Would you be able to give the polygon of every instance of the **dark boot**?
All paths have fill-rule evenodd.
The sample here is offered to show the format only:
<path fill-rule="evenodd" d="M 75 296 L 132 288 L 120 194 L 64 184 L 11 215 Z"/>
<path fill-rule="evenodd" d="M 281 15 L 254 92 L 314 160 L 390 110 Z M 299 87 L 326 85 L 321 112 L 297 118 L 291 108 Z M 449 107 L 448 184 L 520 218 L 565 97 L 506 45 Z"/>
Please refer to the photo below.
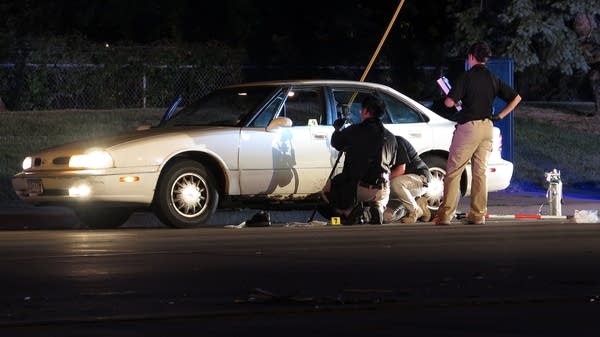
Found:
<path fill-rule="evenodd" d="M 252 218 L 246 221 L 246 227 L 266 227 L 271 226 L 271 221 L 270 212 L 261 211 L 255 214 L 254 214 Z"/>
<path fill-rule="evenodd" d="M 362 203 L 358 203 L 352 210 L 349 215 L 342 220 L 343 225 L 347 225 L 364 224 L 364 219 L 363 215 L 364 211 L 364 207 Z"/>
<path fill-rule="evenodd" d="M 379 225 L 383 224 L 383 213 L 379 208 L 375 207 L 370 207 L 370 220 L 369 222 L 370 224 Z"/>

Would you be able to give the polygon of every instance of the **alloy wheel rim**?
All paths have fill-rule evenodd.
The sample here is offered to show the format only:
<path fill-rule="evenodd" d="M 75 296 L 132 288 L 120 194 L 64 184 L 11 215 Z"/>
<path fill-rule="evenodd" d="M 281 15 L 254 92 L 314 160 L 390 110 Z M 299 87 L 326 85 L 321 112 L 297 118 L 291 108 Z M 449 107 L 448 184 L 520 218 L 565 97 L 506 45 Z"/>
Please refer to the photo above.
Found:
<path fill-rule="evenodd" d="M 194 173 L 184 173 L 176 179 L 172 186 L 170 195 L 173 206 L 177 213 L 186 218 L 193 218 L 203 213 L 207 207 L 209 199 L 208 192 L 208 187 L 206 182 L 202 176 Z"/>

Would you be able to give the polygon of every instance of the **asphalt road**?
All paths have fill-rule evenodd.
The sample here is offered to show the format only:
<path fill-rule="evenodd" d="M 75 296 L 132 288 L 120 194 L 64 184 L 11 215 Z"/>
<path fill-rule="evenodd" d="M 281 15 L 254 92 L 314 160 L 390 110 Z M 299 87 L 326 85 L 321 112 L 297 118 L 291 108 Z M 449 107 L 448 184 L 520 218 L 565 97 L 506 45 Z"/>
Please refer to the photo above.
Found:
<path fill-rule="evenodd" d="M 600 310 L 600 224 L 585 224 L 562 221 L 491 221 L 482 226 L 459 225 L 440 227 L 429 224 L 370 226 L 277 226 L 262 228 L 231 228 L 221 227 L 181 230 L 157 228 L 123 228 L 116 230 L 65 229 L 61 230 L 0 230 L 0 272 L 2 276 L 0 322 L 0 336 L 409 336 L 597 336 Z"/>
<path fill-rule="evenodd" d="M 81 229 L 86 228 L 69 208 L 49 206 L 37 207 L 27 205 L 18 201 L 0 201 L 0 230 L 36 229 Z M 552 211 L 544 191 L 532 192 L 515 192 L 507 190 L 489 193 L 488 202 L 488 212 L 491 216 L 532 215 L 552 216 Z M 584 193 L 564 194 L 561 205 L 561 214 L 566 222 L 573 222 L 574 215 L 577 210 L 596 211 L 596 223 L 598 219 L 597 214 L 600 210 L 600 191 L 595 190 Z M 215 227 L 221 227 L 227 225 L 237 225 L 251 218 L 258 210 L 245 209 L 241 210 L 222 210 L 216 213 L 208 225 Z M 121 228 L 166 228 L 163 224 L 150 212 L 135 212 Z M 312 210 L 302 211 L 270 211 L 273 224 L 283 224 L 301 222 L 306 222 L 310 217 Z M 458 212 L 468 212 L 470 199 L 465 197 L 460 200 Z M 326 221 L 317 214 L 314 220 Z"/>

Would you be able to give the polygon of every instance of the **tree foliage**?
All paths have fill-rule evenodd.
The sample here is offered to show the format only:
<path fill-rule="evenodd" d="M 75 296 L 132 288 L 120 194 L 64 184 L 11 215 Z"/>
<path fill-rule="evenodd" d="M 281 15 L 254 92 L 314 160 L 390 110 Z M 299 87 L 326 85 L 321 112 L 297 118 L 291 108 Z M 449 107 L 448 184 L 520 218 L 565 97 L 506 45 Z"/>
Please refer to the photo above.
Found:
<path fill-rule="evenodd" d="M 297 69 L 300 74 L 310 67 L 349 66 L 367 66 L 400 0 L 341 0 L 292 2 L 283 7 L 276 1 L 225 0 L 209 4 L 195 0 L 115 0 L 93 1 L 60 0 L 50 1 L 24 0 L 4 0 L 0 5 L 0 58 L 15 63 L 34 54 L 24 55 L 37 37 L 55 43 L 42 51 L 56 50 L 55 59 L 71 59 L 75 62 L 88 62 L 83 54 L 73 54 L 81 49 L 71 37 L 97 44 L 100 49 L 107 43 L 111 46 L 144 46 L 149 52 L 131 57 L 130 64 L 137 58 L 142 62 L 153 63 L 156 59 L 187 62 L 199 53 L 180 54 L 192 45 L 203 45 L 214 42 L 245 55 L 244 63 L 253 66 L 278 66 L 282 69 Z M 476 40 L 489 41 L 495 56 L 512 58 L 522 79 L 519 84 L 537 99 L 576 97 L 585 85 L 582 79 L 592 64 L 598 60 L 599 28 L 596 24 L 592 35 L 577 33 L 576 17 L 582 13 L 600 23 L 600 2 L 595 0 L 435 0 L 406 1 L 374 65 L 391 69 L 387 74 L 366 79 L 391 84 L 411 95 L 426 99 L 429 85 L 437 90 L 430 77 L 437 74 L 456 56 L 463 57 L 469 44 Z M 556 82 L 553 88 L 540 87 L 544 83 Z M 169 46 L 164 54 L 158 46 Z M 101 51 L 94 46 L 94 58 Z M 271 74 L 281 78 L 287 74 Z M 72 45 L 61 45 L 66 40 Z M 110 55 L 117 55 L 114 48 Z"/>
<path fill-rule="evenodd" d="M 448 1 L 447 11 L 455 21 L 455 28 L 450 40 L 451 42 L 450 54 L 463 56 L 469 44 L 476 40 L 487 40 L 499 56 L 512 58 L 515 62 L 516 71 L 523 71 L 533 66 L 541 70 L 551 70 L 558 69 L 562 74 L 570 75 L 578 71 L 588 71 L 589 67 L 580 40 L 573 27 L 574 19 L 578 13 L 600 14 L 600 2 L 596 0 L 523 0 L 469 1 L 464 6 L 465 0 Z"/>
<path fill-rule="evenodd" d="M 526 99 L 534 98 L 540 100 L 554 99 L 563 100 L 580 99 L 587 92 L 595 97 L 596 102 L 600 102 L 599 72 L 600 29 L 597 24 L 600 18 L 600 2 L 596 0 L 472 0 L 453 0 L 448 2 L 446 10 L 454 22 L 453 31 L 448 37 L 447 44 L 450 56 L 465 56 L 468 45 L 477 40 L 484 40 L 491 44 L 494 56 L 513 59 L 519 80 L 518 87 Z M 600 117 L 600 103 L 597 103 L 597 113 Z M 587 26 L 581 25 L 582 21 L 588 22 Z"/>

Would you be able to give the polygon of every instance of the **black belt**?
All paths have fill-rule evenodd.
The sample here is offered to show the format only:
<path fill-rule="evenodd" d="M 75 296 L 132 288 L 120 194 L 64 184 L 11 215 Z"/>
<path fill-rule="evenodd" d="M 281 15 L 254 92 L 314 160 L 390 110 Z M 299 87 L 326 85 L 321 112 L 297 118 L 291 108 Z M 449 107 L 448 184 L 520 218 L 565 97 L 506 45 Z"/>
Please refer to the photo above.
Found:
<path fill-rule="evenodd" d="M 358 183 L 359 186 L 364 187 L 370 189 L 376 189 L 380 190 L 383 189 L 384 185 L 385 184 L 379 184 L 373 185 L 360 181 Z"/>
<path fill-rule="evenodd" d="M 460 125 L 470 122 L 475 121 L 485 121 L 487 119 L 492 120 L 491 117 L 484 117 L 486 118 L 476 119 L 469 120 L 462 122 L 458 122 L 459 126 Z"/>

